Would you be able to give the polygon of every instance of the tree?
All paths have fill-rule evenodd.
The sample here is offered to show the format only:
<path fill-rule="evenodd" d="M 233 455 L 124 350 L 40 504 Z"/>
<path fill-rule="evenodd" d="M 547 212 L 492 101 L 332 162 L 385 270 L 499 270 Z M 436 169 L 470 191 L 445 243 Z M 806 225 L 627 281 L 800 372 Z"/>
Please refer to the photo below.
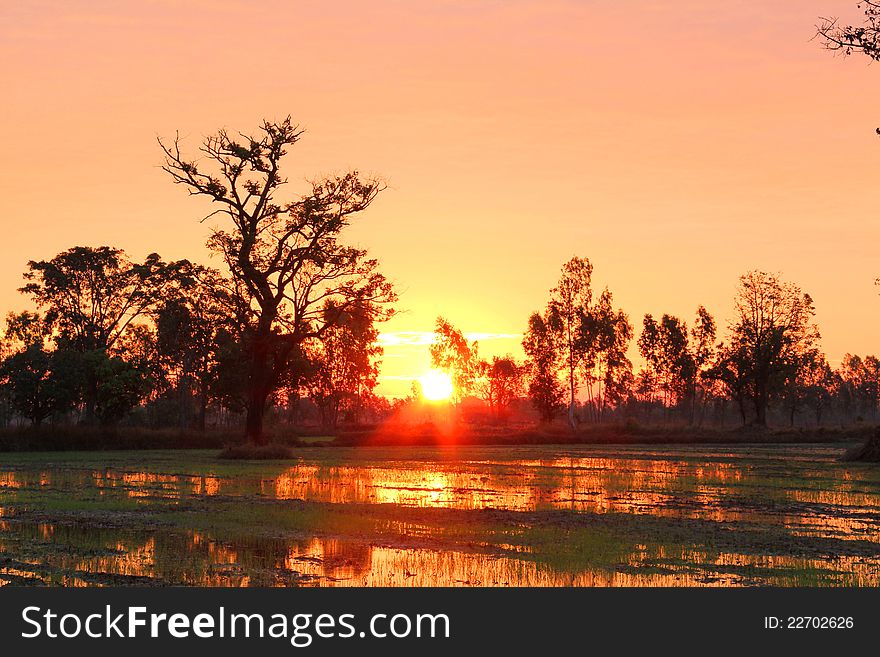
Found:
<path fill-rule="evenodd" d="M 751 358 L 747 345 L 734 342 L 733 344 L 727 344 L 721 343 L 718 347 L 716 360 L 706 373 L 706 378 L 718 383 L 729 398 L 736 402 L 744 426 L 747 422 L 746 405 L 748 398 L 752 396 L 753 384 Z"/>
<path fill-rule="evenodd" d="M 515 361 L 510 355 L 502 357 L 493 356 L 492 361 L 481 360 L 479 366 L 479 375 L 477 379 L 477 389 L 481 397 L 489 406 L 490 412 L 497 417 L 501 417 L 512 401 L 522 395 L 524 388 L 524 367 Z"/>
<path fill-rule="evenodd" d="M 84 422 L 106 421 L 117 414 L 109 411 L 107 405 L 114 408 L 128 404 L 126 400 L 113 401 L 107 395 L 112 389 L 128 395 L 128 385 L 108 387 L 101 377 L 112 371 L 121 375 L 117 368 L 108 370 L 108 352 L 113 350 L 135 320 L 152 312 L 161 299 L 184 277 L 190 266 L 187 261 L 164 263 L 157 254 L 150 254 L 143 263 L 133 263 L 122 250 L 104 246 L 95 248 L 76 246 L 47 261 L 30 261 L 24 277 L 28 283 L 19 290 L 30 295 L 40 307 L 45 309 L 44 322 L 53 332 L 58 351 L 77 353 L 82 376 L 77 382 L 84 409 Z M 100 397 L 106 406 L 99 409 Z"/>
<path fill-rule="evenodd" d="M 0 366 L 0 380 L 4 396 L 14 412 L 31 421 L 34 426 L 40 426 L 44 420 L 54 414 L 64 413 L 71 407 L 75 399 L 74 387 L 70 385 L 69 375 L 76 373 L 65 362 L 63 352 L 47 351 L 41 344 L 32 344 L 6 358 Z"/>
<path fill-rule="evenodd" d="M 647 365 L 642 376 L 650 402 L 654 397 L 654 390 L 662 391 L 662 403 L 664 408 L 680 406 L 689 400 L 690 422 L 695 422 L 698 399 L 705 390 L 706 370 L 714 353 L 715 325 L 714 319 L 703 306 L 698 306 L 694 326 L 689 331 L 686 323 L 675 316 L 664 314 L 659 324 L 651 314 L 646 314 L 643 321 L 643 329 L 638 341 L 639 350 Z"/>
<path fill-rule="evenodd" d="M 246 438 L 264 445 L 263 419 L 267 406 L 290 367 L 295 364 L 306 340 L 321 339 L 351 308 L 360 308 L 377 320 L 387 318 L 392 312 L 387 305 L 397 299 L 391 285 L 378 270 L 378 261 L 367 257 L 367 251 L 340 243 L 341 232 L 370 205 L 384 186 L 378 179 L 361 180 L 356 172 L 312 182 L 310 192 L 285 202 L 276 197 L 287 181 L 281 174 L 281 163 L 289 148 L 299 142 L 302 132 L 288 117 L 280 122 L 264 121 L 255 135 L 232 134 L 223 129 L 203 141 L 200 161 L 188 159 L 181 153 L 178 137 L 170 144 L 158 141 L 166 158 L 163 169 L 192 195 L 205 197 L 218 207 L 207 216 L 222 215 L 229 227 L 215 229 L 208 242 L 209 248 L 222 256 L 244 304 L 252 314 L 241 343 L 247 361 Z M 334 301 L 335 314 L 324 313 L 326 300 Z"/>
<path fill-rule="evenodd" d="M 121 249 L 104 246 L 95 248 L 77 246 L 57 255 L 49 261 L 30 261 L 23 277 L 29 282 L 19 290 L 30 295 L 39 306 L 46 309 L 45 320 L 57 333 L 59 342 L 78 351 L 111 348 L 134 320 L 149 313 L 189 263 L 182 261 L 166 264 L 155 253 L 148 256 L 143 263 L 132 263 Z"/>
<path fill-rule="evenodd" d="M 767 411 L 770 400 L 784 389 L 785 382 L 802 367 L 806 356 L 814 350 L 819 337 L 818 329 L 813 323 L 814 309 L 811 297 L 794 284 L 782 281 L 778 276 L 758 271 L 751 271 L 741 277 L 735 300 L 736 317 L 730 327 L 731 348 L 741 362 L 756 416 L 756 423 L 761 426 L 767 425 Z"/>
<path fill-rule="evenodd" d="M 232 283 L 215 270 L 203 267 L 193 267 L 191 278 L 164 301 L 155 312 L 156 346 L 164 377 L 166 391 L 176 393 L 179 427 L 186 428 L 193 420 L 198 430 L 204 430 L 211 387 L 217 376 L 218 354 L 227 336 L 241 336 L 247 315 L 247 310 L 237 305 Z"/>
<path fill-rule="evenodd" d="M 837 19 L 822 19 L 822 23 L 817 28 L 817 33 L 822 39 L 826 48 L 849 55 L 855 52 L 860 52 L 874 60 L 880 60 L 880 3 L 876 0 L 863 0 L 858 4 L 864 10 L 865 20 L 863 25 L 855 26 L 840 26 Z"/>
<path fill-rule="evenodd" d="M 354 307 L 345 313 L 324 336 L 320 341 L 314 341 L 310 354 L 313 371 L 306 379 L 305 385 L 311 398 L 319 409 L 323 426 L 336 427 L 343 411 L 347 411 L 353 418 L 357 416 L 364 401 L 370 398 L 378 382 L 379 359 L 383 352 L 382 347 L 377 344 L 378 330 L 375 326 L 372 315 Z M 324 311 L 334 316 L 338 310 L 329 302 Z"/>
<path fill-rule="evenodd" d="M 527 358 L 526 367 L 528 371 L 528 394 L 543 422 L 552 422 L 556 415 L 564 406 L 564 391 L 558 375 L 561 366 L 558 346 L 556 342 L 556 333 L 549 327 L 547 318 L 539 313 L 534 313 L 530 316 L 527 329 L 523 337 L 522 345 Z"/>
<path fill-rule="evenodd" d="M 149 377 L 142 364 L 130 362 L 101 350 L 93 350 L 83 354 L 72 352 L 83 371 L 92 374 L 97 382 L 95 404 L 95 417 L 99 423 L 106 426 L 118 422 L 142 401 L 149 391 Z M 59 350 L 54 353 L 64 353 Z"/>
<path fill-rule="evenodd" d="M 649 373 L 648 377 L 662 393 L 662 405 L 666 408 L 678 405 L 683 401 L 688 391 L 695 372 L 695 364 L 690 349 L 687 324 L 678 318 L 668 314 L 663 315 L 661 320 L 658 324 L 651 314 L 645 314 L 643 321 L 643 330 L 638 342 L 640 353 L 645 360 Z"/>
<path fill-rule="evenodd" d="M 37 345 L 43 345 L 50 335 L 51 328 L 43 318 L 37 313 L 24 311 L 16 314 L 11 312 L 7 314 L 6 323 L 5 339 L 6 347 L 15 351 Z"/>
<path fill-rule="evenodd" d="M 876 417 L 877 408 L 880 403 L 880 360 L 873 356 L 860 357 L 856 355 L 846 354 L 843 359 L 838 371 L 841 387 L 841 393 L 845 398 L 848 406 L 859 416 L 869 415 L 872 419 Z"/>
<path fill-rule="evenodd" d="M 809 403 L 813 394 L 819 392 L 814 387 L 814 379 L 819 378 L 822 367 L 825 362 L 824 354 L 820 353 L 818 349 L 812 349 L 802 354 L 790 369 L 785 384 L 783 395 L 783 401 L 789 417 L 789 426 L 794 427 L 796 417 L 799 411 Z"/>
<path fill-rule="evenodd" d="M 692 400 L 691 413 L 691 423 L 695 422 L 697 406 L 702 404 L 708 389 L 711 385 L 708 371 L 715 353 L 714 343 L 716 335 L 716 325 L 714 319 L 704 306 L 700 305 L 697 310 L 696 318 L 690 333 L 690 352 L 693 363 L 693 376 L 691 384 L 691 396 Z"/>
<path fill-rule="evenodd" d="M 451 377 L 456 398 L 460 400 L 472 392 L 480 372 L 480 364 L 477 342 L 469 342 L 462 332 L 442 317 L 437 317 L 435 331 L 435 341 L 431 344 L 429 349 L 432 367 L 447 371 Z"/>
<path fill-rule="evenodd" d="M 578 385 L 578 370 L 587 356 L 590 345 L 588 340 L 583 339 L 584 330 L 582 326 L 590 305 L 592 297 L 591 285 L 592 265 L 587 259 L 575 257 L 563 265 L 562 272 L 559 282 L 551 291 L 551 298 L 548 306 L 547 323 L 557 336 L 555 342 L 564 354 L 564 361 L 567 374 L 569 399 L 568 416 L 570 426 L 573 430 L 577 427 L 575 414 Z"/>
<path fill-rule="evenodd" d="M 618 405 L 628 396 L 633 382 L 632 365 L 626 354 L 633 332 L 628 316 L 621 310 L 613 310 L 611 292 L 606 288 L 595 305 L 584 308 L 577 335 L 578 349 L 584 356 L 582 363 L 583 375 L 588 387 L 589 400 L 596 421 L 601 421 L 606 408 Z"/>
<path fill-rule="evenodd" d="M 862 25 L 851 25 L 841 26 L 836 18 L 823 18 L 821 24 L 817 26 L 817 34 L 827 49 L 842 53 L 846 56 L 858 52 L 875 61 L 880 61 L 880 0 L 863 0 L 857 4 L 863 10 L 865 19 Z M 876 132 L 880 135 L 880 128 L 876 128 Z"/>

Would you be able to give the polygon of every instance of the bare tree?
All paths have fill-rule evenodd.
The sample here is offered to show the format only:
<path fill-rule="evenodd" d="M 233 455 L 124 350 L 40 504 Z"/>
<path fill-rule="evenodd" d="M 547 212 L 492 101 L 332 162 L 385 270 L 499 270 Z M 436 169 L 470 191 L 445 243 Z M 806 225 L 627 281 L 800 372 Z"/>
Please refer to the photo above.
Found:
<path fill-rule="evenodd" d="M 397 299 L 392 286 L 378 270 L 378 261 L 367 257 L 367 251 L 340 243 L 340 235 L 353 218 L 368 207 L 385 185 L 375 177 L 363 180 L 355 172 L 312 182 L 309 193 L 283 202 L 276 195 L 287 182 L 279 169 L 288 149 L 299 141 L 303 131 L 288 117 L 279 122 L 264 121 L 255 135 L 232 134 L 222 129 L 202 142 L 199 161 L 186 158 L 181 152 L 178 138 L 169 144 L 158 140 L 166 158 L 163 169 L 192 195 L 206 197 L 219 207 L 204 218 L 222 215 L 232 226 L 214 229 L 207 246 L 221 255 L 253 312 L 244 340 L 248 361 L 246 437 L 253 442 L 264 445 L 263 415 L 279 384 L 306 340 L 319 339 L 355 306 L 375 319 L 385 319 L 394 312 L 387 305 Z M 329 314 L 324 311 L 329 300 L 337 311 Z"/>
<path fill-rule="evenodd" d="M 875 60 L 880 60 L 880 0 L 864 0 L 857 5 L 864 11 L 865 21 L 863 25 L 854 26 L 850 25 L 840 26 L 838 18 L 822 18 L 820 23 L 817 27 L 817 34 L 829 50 L 838 51 L 848 55 L 858 51 Z"/>

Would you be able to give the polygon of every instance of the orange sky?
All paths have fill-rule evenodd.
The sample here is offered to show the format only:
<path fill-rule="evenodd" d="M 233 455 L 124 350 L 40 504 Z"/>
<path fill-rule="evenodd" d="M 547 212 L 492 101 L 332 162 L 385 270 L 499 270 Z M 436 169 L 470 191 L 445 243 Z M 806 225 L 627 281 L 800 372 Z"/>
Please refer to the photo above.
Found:
<path fill-rule="evenodd" d="M 192 144 L 218 128 L 249 129 L 261 119 L 292 115 L 309 131 L 286 165 L 292 180 L 353 167 L 385 176 L 391 184 L 350 236 L 382 259 L 385 272 L 400 284 L 402 314 L 389 323 L 382 392 L 401 395 L 427 365 L 427 349 L 417 333 L 429 331 L 438 312 L 467 332 L 499 335 L 482 337 L 486 353 L 516 350 L 529 311 L 542 307 L 562 263 L 576 253 L 593 260 L 597 285 L 607 284 L 637 326 L 645 312 L 671 312 L 690 319 L 698 303 L 726 319 L 738 275 L 753 267 L 779 271 L 814 295 L 825 349 L 834 363 L 847 351 L 877 353 L 880 301 L 872 279 L 880 274 L 876 179 L 880 142 L 872 132 L 880 122 L 880 70 L 862 58 L 835 58 L 810 40 L 820 14 L 858 18 L 854 0 L 643 1 L 295 2 L 138 2 L 68 0 L 0 4 L 0 71 L 3 151 L 0 202 L 5 232 L 0 248 L 0 308 L 24 307 L 16 289 L 28 258 L 47 258 L 74 244 L 112 244 L 140 257 L 151 251 L 205 261 L 207 226 L 197 222 L 206 208 L 164 178 L 155 137 L 180 131 Z"/>

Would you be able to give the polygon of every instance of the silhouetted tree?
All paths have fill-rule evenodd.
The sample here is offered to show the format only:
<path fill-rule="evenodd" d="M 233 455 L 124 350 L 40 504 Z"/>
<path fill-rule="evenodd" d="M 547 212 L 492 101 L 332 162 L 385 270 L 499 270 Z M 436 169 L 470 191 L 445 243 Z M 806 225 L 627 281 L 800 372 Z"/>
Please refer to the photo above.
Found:
<path fill-rule="evenodd" d="M 33 425 L 38 426 L 48 417 L 63 413 L 71 408 L 76 398 L 77 386 L 70 381 L 76 374 L 65 354 L 47 350 L 44 343 L 48 335 L 48 326 L 37 313 L 23 312 L 18 314 L 8 313 L 4 338 L 6 354 L 0 366 L 0 394 L 13 412 L 30 421 Z"/>
<path fill-rule="evenodd" d="M 34 344 L 6 358 L 0 366 L 0 381 L 3 395 L 14 412 L 31 421 L 34 426 L 39 426 L 45 419 L 54 414 L 62 414 L 71 408 L 75 398 L 75 387 L 70 384 L 70 370 L 64 371 L 63 352 L 47 351 L 42 345 Z"/>
<path fill-rule="evenodd" d="M 752 374 L 752 360 L 747 345 L 737 342 L 730 344 L 721 343 L 718 347 L 715 361 L 706 372 L 706 378 L 718 383 L 725 394 L 736 403 L 743 426 L 747 423 L 746 403 L 753 395 L 754 380 Z"/>
<path fill-rule="evenodd" d="M 496 418 L 500 418 L 512 402 L 523 394 L 525 368 L 508 355 L 503 357 L 494 356 L 491 361 L 482 360 L 480 361 L 476 387 L 481 398 L 488 404 L 490 411 Z"/>
<path fill-rule="evenodd" d="M 24 311 L 19 313 L 8 313 L 6 320 L 6 329 L 4 337 L 5 348 L 13 352 L 36 345 L 42 346 L 49 337 L 52 329 L 45 320 L 37 313 Z"/>
<path fill-rule="evenodd" d="M 564 406 L 564 390 L 559 378 L 560 364 L 560 351 L 556 341 L 556 334 L 548 324 L 547 318 L 538 313 L 534 313 L 530 316 L 527 329 L 523 337 L 522 346 L 527 357 L 528 379 L 528 394 L 542 421 L 551 422 Z"/>
<path fill-rule="evenodd" d="M 193 267 L 190 278 L 162 303 L 155 312 L 157 349 L 168 391 L 176 395 L 179 427 L 185 428 L 193 421 L 198 430 L 204 430 L 211 386 L 217 376 L 218 351 L 227 335 L 239 340 L 247 322 L 248 310 L 240 305 L 232 282 L 215 270 L 202 267 Z"/>
<path fill-rule="evenodd" d="M 643 329 L 638 341 L 639 350 L 647 365 L 641 377 L 649 399 L 653 399 L 655 389 L 662 392 L 662 403 L 665 408 L 681 406 L 687 399 L 691 423 L 695 420 L 697 406 L 705 390 L 706 370 L 714 353 L 715 321 L 704 307 L 699 306 L 693 327 L 689 331 L 686 323 L 674 316 L 665 313 L 658 324 L 650 314 L 646 314 L 643 321 Z"/>
<path fill-rule="evenodd" d="M 60 344 L 81 351 L 111 348 L 134 320 L 149 313 L 188 264 L 184 261 L 166 264 L 155 254 L 150 254 L 143 263 L 132 263 L 122 250 L 104 246 L 95 248 L 78 246 L 70 249 L 47 261 L 30 261 L 24 277 L 28 282 L 20 291 L 30 295 L 39 306 L 45 309 L 45 321 L 55 330 Z"/>
<path fill-rule="evenodd" d="M 323 426 L 336 427 L 343 412 L 347 412 L 354 420 L 358 416 L 363 400 L 371 395 L 378 381 L 379 359 L 384 350 L 376 342 L 379 333 L 374 323 L 372 314 L 353 308 L 341 315 L 319 341 L 314 341 L 309 353 L 313 371 L 305 378 L 305 386 L 311 399 L 319 409 Z M 328 302 L 324 312 L 336 317 L 338 312 L 332 302 Z"/>
<path fill-rule="evenodd" d="M 695 374 L 695 364 L 689 346 L 687 325 L 678 318 L 665 313 L 660 322 L 656 322 L 651 314 L 645 314 L 643 321 L 643 330 L 638 342 L 639 350 L 647 365 L 648 377 L 662 393 L 662 403 L 664 407 L 676 406 L 683 401 Z"/>
<path fill-rule="evenodd" d="M 745 369 L 743 373 L 748 384 L 748 391 L 754 406 L 757 425 L 767 425 L 767 410 L 770 400 L 784 389 L 785 383 L 803 364 L 806 355 L 813 351 L 819 337 L 818 329 L 813 323 L 814 309 L 811 297 L 793 284 L 781 281 L 778 276 L 758 271 L 752 271 L 742 276 L 735 300 L 736 316 L 730 327 L 730 348 Z"/>
<path fill-rule="evenodd" d="M 131 407 L 131 400 L 143 393 L 143 373 L 126 365 L 123 359 L 109 354 L 136 319 L 150 313 L 171 287 L 175 285 L 189 266 L 188 262 L 165 263 L 155 254 L 150 254 L 143 263 L 134 263 L 119 249 L 103 247 L 74 247 L 47 261 L 30 261 L 24 279 L 29 282 L 20 290 L 30 295 L 40 307 L 45 309 L 45 323 L 51 328 L 58 351 L 74 353 L 81 376 L 77 381 L 85 421 L 109 422 L 118 417 L 120 407 Z M 114 391 L 122 395 L 118 401 L 111 398 Z"/>
<path fill-rule="evenodd" d="M 707 375 L 715 354 L 716 323 L 711 314 L 702 305 L 698 307 L 694 324 L 690 332 L 690 351 L 693 364 L 693 374 L 691 384 L 691 423 L 696 420 L 697 408 L 701 406 L 708 392 L 712 387 L 711 379 Z"/>
<path fill-rule="evenodd" d="M 563 265 L 561 276 L 558 283 L 551 291 L 551 297 L 548 307 L 546 323 L 556 335 L 555 344 L 561 349 L 568 382 L 568 420 L 572 429 L 576 429 L 576 401 L 579 384 L 578 370 L 583 364 L 589 353 L 590 341 L 583 338 L 585 331 L 583 325 L 585 318 L 588 314 L 592 296 L 591 284 L 592 266 L 588 259 L 575 257 Z"/>
<path fill-rule="evenodd" d="M 462 332 L 442 317 L 437 317 L 434 334 L 436 339 L 429 347 L 432 367 L 444 370 L 449 373 L 453 383 L 455 398 L 459 400 L 472 393 L 477 379 L 480 373 L 480 364 L 477 342 L 469 342 L 465 337 Z"/>
<path fill-rule="evenodd" d="M 863 24 L 854 26 L 849 25 L 843 26 L 839 25 L 838 19 L 822 19 L 822 23 L 817 28 L 817 33 L 822 39 L 825 46 L 830 50 L 842 52 L 847 55 L 857 52 L 861 52 L 873 60 L 880 60 L 880 3 L 876 0 L 863 0 L 857 5 L 864 10 L 865 20 Z"/>
<path fill-rule="evenodd" d="M 280 122 L 264 121 L 256 135 L 232 134 L 223 129 L 203 141 L 200 160 L 188 159 L 181 153 L 177 137 L 169 146 L 159 140 L 165 156 L 164 170 L 193 195 L 206 197 L 219 208 L 207 216 L 224 215 L 232 227 L 215 229 L 207 245 L 223 257 L 244 301 L 254 311 L 241 345 L 248 362 L 246 437 L 257 444 L 264 444 L 263 417 L 272 396 L 301 353 L 304 341 L 322 338 L 350 308 L 358 307 L 377 319 L 386 318 L 391 312 L 387 305 L 397 299 L 389 282 L 377 271 L 378 261 L 368 258 L 365 250 L 343 245 L 338 239 L 353 218 L 369 206 L 384 186 L 376 179 L 361 180 L 356 172 L 311 183 L 309 193 L 285 202 L 275 197 L 286 181 L 279 168 L 288 149 L 298 142 L 303 132 L 287 118 Z M 332 300 L 338 314 L 329 317 L 324 311 L 326 300 Z"/>
<path fill-rule="evenodd" d="M 819 350 L 814 348 L 803 353 L 792 362 L 785 384 L 783 395 L 783 401 L 789 417 L 789 426 L 794 427 L 796 416 L 801 409 L 809 404 L 813 395 L 818 392 L 814 386 L 814 381 L 825 362 L 825 357 Z"/>
<path fill-rule="evenodd" d="M 633 383 L 632 365 L 626 354 L 634 332 L 627 316 L 622 310 L 613 310 L 611 292 L 606 288 L 595 305 L 584 308 L 577 334 L 578 351 L 585 355 L 582 361 L 583 377 L 587 384 L 589 403 L 596 421 L 601 421 L 606 408 L 619 405 L 628 395 Z"/>
<path fill-rule="evenodd" d="M 840 378 L 841 394 L 846 398 L 847 406 L 858 415 L 863 416 L 867 415 L 874 419 L 880 402 L 880 360 L 873 356 L 860 357 L 856 355 L 846 354 L 837 372 Z"/>

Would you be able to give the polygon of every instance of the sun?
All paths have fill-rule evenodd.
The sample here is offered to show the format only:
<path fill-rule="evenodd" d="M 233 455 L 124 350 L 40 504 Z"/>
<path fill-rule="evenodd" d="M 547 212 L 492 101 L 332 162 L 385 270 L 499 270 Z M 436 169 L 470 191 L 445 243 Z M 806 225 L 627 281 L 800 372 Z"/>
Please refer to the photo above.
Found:
<path fill-rule="evenodd" d="M 453 384 L 449 375 L 443 371 L 435 370 L 430 370 L 420 378 L 423 397 L 429 401 L 440 401 L 449 399 L 453 393 Z"/>

